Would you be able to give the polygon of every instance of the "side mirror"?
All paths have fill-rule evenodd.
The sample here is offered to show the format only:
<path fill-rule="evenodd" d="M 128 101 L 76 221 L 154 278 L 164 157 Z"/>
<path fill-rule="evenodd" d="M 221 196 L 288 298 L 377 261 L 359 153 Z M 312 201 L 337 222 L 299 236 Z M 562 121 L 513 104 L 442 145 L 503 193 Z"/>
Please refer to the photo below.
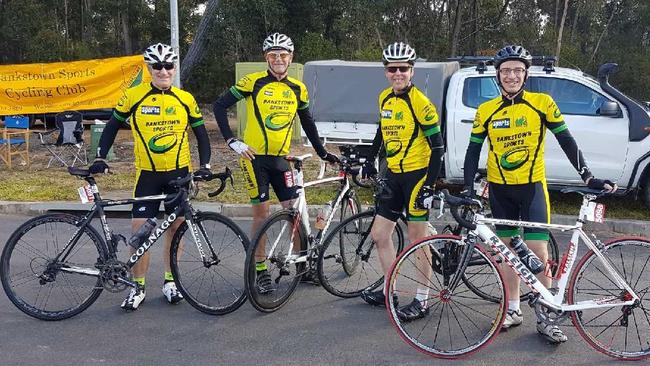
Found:
<path fill-rule="evenodd" d="M 611 101 L 606 100 L 600 106 L 598 114 L 602 116 L 616 117 L 620 117 L 622 114 L 622 112 L 618 103 Z"/>

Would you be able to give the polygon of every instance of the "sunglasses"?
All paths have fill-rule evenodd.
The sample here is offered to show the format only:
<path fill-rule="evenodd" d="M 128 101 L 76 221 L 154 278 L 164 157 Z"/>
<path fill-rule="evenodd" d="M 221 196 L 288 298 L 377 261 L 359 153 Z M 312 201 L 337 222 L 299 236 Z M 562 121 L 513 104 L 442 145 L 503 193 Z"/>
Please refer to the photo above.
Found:
<path fill-rule="evenodd" d="M 175 64 L 173 63 L 153 63 L 155 64 L 151 64 L 152 69 L 159 71 L 163 69 L 163 68 L 166 70 L 171 70 L 175 68 Z"/>
<path fill-rule="evenodd" d="M 291 55 L 291 53 L 282 53 L 271 52 L 267 53 L 267 55 L 270 59 L 274 60 L 278 59 L 282 59 L 284 61 L 288 60 Z"/>
<path fill-rule="evenodd" d="M 398 69 L 401 73 L 405 73 L 409 71 L 412 67 L 410 66 L 389 66 L 385 68 L 387 72 L 392 73 L 396 73 Z"/>

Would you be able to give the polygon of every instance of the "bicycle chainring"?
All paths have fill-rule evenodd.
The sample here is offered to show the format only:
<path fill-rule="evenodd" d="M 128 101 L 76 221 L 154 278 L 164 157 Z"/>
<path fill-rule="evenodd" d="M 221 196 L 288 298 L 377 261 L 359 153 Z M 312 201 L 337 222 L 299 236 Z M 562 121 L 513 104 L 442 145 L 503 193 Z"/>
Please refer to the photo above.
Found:
<path fill-rule="evenodd" d="M 538 320 L 547 325 L 559 325 L 566 321 L 569 315 L 569 312 L 557 312 L 549 309 L 545 306 L 536 301 L 533 307 Z"/>
<path fill-rule="evenodd" d="M 132 274 L 129 268 L 125 263 L 116 260 L 112 260 L 101 266 L 101 277 L 103 286 L 105 290 L 115 293 L 124 291 L 129 286 L 128 282 L 132 282 Z"/>

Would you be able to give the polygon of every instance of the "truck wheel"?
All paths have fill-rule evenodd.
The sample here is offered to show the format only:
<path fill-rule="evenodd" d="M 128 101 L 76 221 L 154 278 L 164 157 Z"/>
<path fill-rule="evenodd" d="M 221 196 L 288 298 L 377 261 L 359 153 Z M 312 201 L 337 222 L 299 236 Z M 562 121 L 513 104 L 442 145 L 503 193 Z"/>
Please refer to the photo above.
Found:
<path fill-rule="evenodd" d="M 641 189 L 641 193 L 646 207 L 650 208 L 650 174 L 649 175 L 648 173 L 644 179 L 643 184 Z"/>

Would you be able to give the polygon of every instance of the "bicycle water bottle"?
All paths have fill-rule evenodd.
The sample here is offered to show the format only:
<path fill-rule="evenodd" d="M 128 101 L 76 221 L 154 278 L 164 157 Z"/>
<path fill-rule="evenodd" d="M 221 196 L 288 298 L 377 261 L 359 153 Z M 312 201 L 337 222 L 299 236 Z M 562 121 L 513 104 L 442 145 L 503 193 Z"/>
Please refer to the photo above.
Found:
<path fill-rule="evenodd" d="M 538 258 L 532 250 L 530 250 L 520 236 L 517 235 L 511 238 L 510 244 L 514 251 L 516 252 L 520 259 L 533 274 L 537 274 L 541 272 L 544 266 L 540 259 Z"/>
<path fill-rule="evenodd" d="M 157 218 L 148 218 L 144 224 L 140 226 L 136 233 L 132 235 L 128 242 L 130 246 L 137 249 L 148 237 L 156 226 L 157 224 Z"/>
<path fill-rule="evenodd" d="M 318 213 L 316 219 L 315 228 L 319 230 L 323 230 L 325 227 L 327 218 L 328 218 L 332 210 L 332 202 L 330 201 L 325 204 L 325 205 L 320 208 L 319 207 Z"/>

